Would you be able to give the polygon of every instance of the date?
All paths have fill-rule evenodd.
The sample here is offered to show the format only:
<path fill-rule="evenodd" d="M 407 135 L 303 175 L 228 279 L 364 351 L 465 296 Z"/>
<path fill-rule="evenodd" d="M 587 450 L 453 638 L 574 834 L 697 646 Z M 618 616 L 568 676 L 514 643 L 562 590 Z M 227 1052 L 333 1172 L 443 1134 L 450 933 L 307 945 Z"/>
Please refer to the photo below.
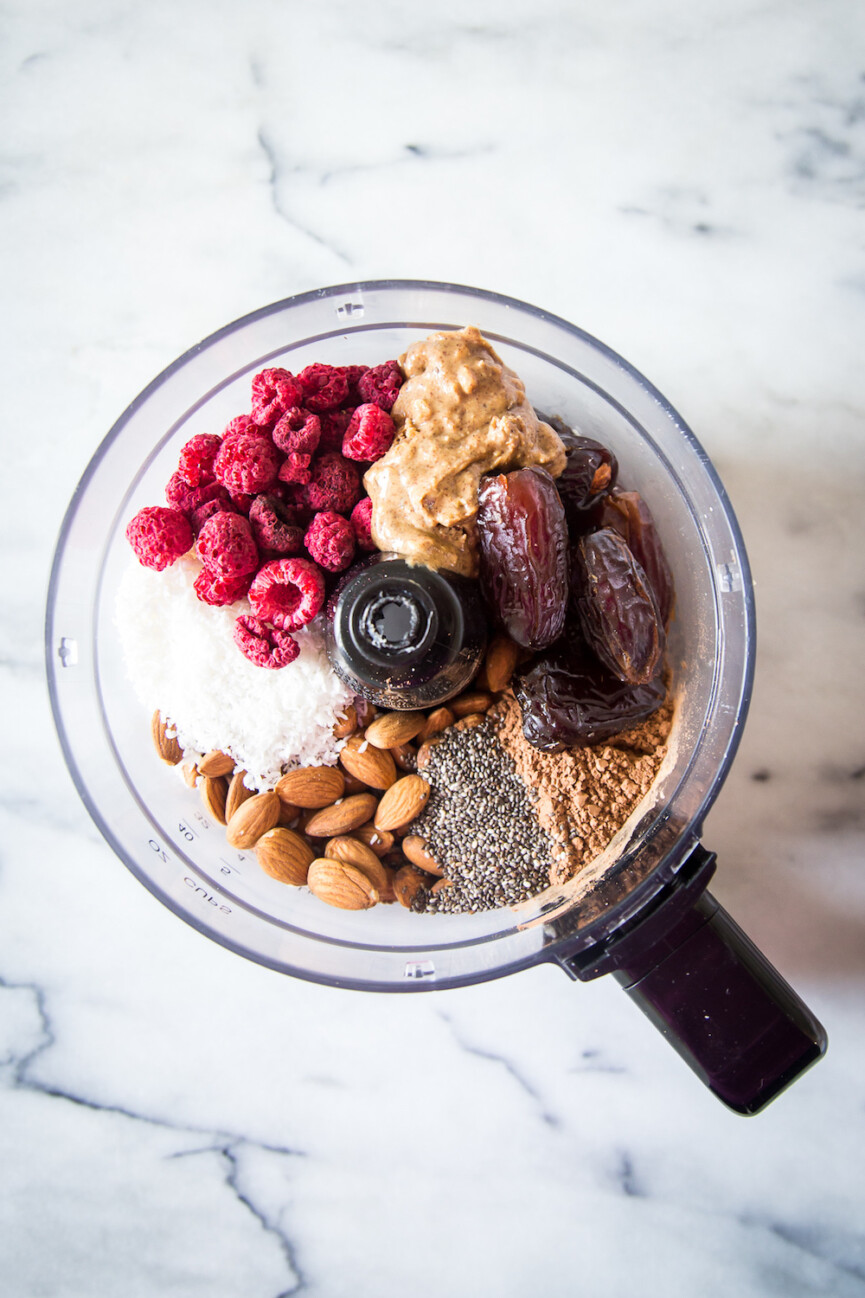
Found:
<path fill-rule="evenodd" d="M 620 533 L 645 574 L 654 593 L 663 624 L 668 626 L 674 603 L 674 585 L 671 571 L 658 535 L 653 517 L 646 503 L 636 491 L 613 490 L 602 502 L 600 527 L 613 529 Z"/>
<path fill-rule="evenodd" d="M 477 523 L 480 551 L 480 575 L 482 591 L 494 617 L 515 643 L 527 649 L 543 649 L 557 640 L 564 626 L 569 594 L 568 536 L 564 509 L 552 477 L 543 468 L 531 467 L 481 479 Z"/>
<path fill-rule="evenodd" d="M 618 473 L 618 461 L 608 448 L 591 438 L 576 434 L 560 419 L 553 417 L 547 421 L 555 428 L 565 447 L 567 459 L 563 472 L 555 481 L 564 507 L 570 538 L 574 540 L 598 524 L 601 505 L 607 494 L 615 485 Z"/>
<path fill-rule="evenodd" d="M 542 751 L 557 752 L 569 747 L 585 747 L 608 739 L 647 718 L 665 701 L 665 687 L 659 678 L 638 686 L 624 683 L 606 669 L 584 645 L 578 627 L 569 624 L 566 634 L 557 645 L 535 658 L 530 668 L 518 678 L 515 693 L 521 708 L 523 732 L 528 742 Z"/>
<path fill-rule="evenodd" d="M 623 537 L 610 527 L 583 536 L 572 550 L 572 580 L 573 602 L 586 642 L 601 662 L 621 681 L 632 684 L 647 684 L 660 672 L 665 646 L 664 628 L 656 602 L 646 576 Z"/>

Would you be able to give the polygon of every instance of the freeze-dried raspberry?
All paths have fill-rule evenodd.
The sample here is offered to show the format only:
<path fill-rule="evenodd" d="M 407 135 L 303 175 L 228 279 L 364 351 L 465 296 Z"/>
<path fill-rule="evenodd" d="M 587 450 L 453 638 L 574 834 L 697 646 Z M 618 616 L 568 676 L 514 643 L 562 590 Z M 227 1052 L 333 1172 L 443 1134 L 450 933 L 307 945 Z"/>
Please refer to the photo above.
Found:
<path fill-rule="evenodd" d="M 213 606 L 227 606 L 246 595 L 253 578 L 252 572 L 236 576 L 223 576 L 205 567 L 200 571 L 193 584 L 199 600 Z"/>
<path fill-rule="evenodd" d="M 256 423 L 260 425 L 270 425 L 285 411 L 302 403 L 302 384 L 289 371 L 282 368 L 268 368 L 255 375 L 252 381 L 252 393 L 251 414 Z"/>
<path fill-rule="evenodd" d="M 337 453 L 327 453 L 313 462 L 311 480 L 304 490 L 304 498 L 312 511 L 328 510 L 347 515 L 361 496 L 360 475 L 355 465 Z"/>
<path fill-rule="evenodd" d="M 198 537 L 197 544 L 198 555 L 206 568 L 224 577 L 235 577 L 255 571 L 260 560 L 249 520 L 235 513 L 219 512 L 205 522 Z"/>
<path fill-rule="evenodd" d="M 274 555 L 297 555 L 303 550 L 304 527 L 298 525 L 298 512 L 272 495 L 258 495 L 251 508 L 249 518 L 255 540 L 259 550 Z"/>
<path fill-rule="evenodd" d="M 395 401 L 404 379 L 397 360 L 390 360 L 368 370 L 358 381 L 358 391 L 363 402 L 373 403 L 386 411 L 390 411 Z"/>
<path fill-rule="evenodd" d="M 344 516 L 330 511 L 323 511 L 315 515 L 304 538 L 304 543 L 309 554 L 320 566 L 329 572 L 339 572 L 348 566 L 353 558 L 356 546 L 355 534 L 351 523 Z"/>
<path fill-rule="evenodd" d="M 193 512 L 209 501 L 214 500 L 230 501 L 229 493 L 222 484 L 213 481 L 198 487 L 190 487 L 179 470 L 174 473 L 166 486 L 165 493 L 167 502 L 190 517 Z"/>
<path fill-rule="evenodd" d="M 348 394 L 343 404 L 353 406 L 361 403 L 362 399 L 358 390 L 358 383 L 363 374 L 367 373 L 369 367 L 365 365 L 347 365 L 340 368 L 348 380 Z"/>
<path fill-rule="evenodd" d="M 235 642 L 245 656 L 257 666 L 270 669 L 278 669 L 288 665 L 296 659 L 300 652 L 300 647 L 296 640 L 288 632 L 269 626 L 259 618 L 248 615 L 242 615 L 236 619 L 234 633 Z"/>
<path fill-rule="evenodd" d="M 249 601 L 255 615 L 282 630 L 296 630 L 311 621 L 322 608 L 325 596 L 324 574 L 313 562 L 300 558 L 287 558 L 272 561 L 264 565 L 255 576 L 249 591 Z"/>
<path fill-rule="evenodd" d="M 358 547 L 363 550 L 372 551 L 378 549 L 372 538 L 371 529 L 371 523 L 373 503 L 369 497 L 364 497 L 353 509 L 350 516 L 350 520 L 355 536 Z"/>
<path fill-rule="evenodd" d="M 126 528 L 126 536 L 141 564 L 157 571 L 162 571 L 190 549 L 193 542 L 192 528 L 186 516 L 177 509 L 161 506 L 146 506 L 135 515 Z"/>
<path fill-rule="evenodd" d="M 320 454 L 336 451 L 340 453 L 344 436 L 353 412 L 352 408 L 323 412 L 320 414 L 321 433 L 318 449 Z"/>
<path fill-rule="evenodd" d="M 215 476 L 229 491 L 253 494 L 267 490 L 276 480 L 281 460 L 280 454 L 267 434 L 248 431 L 231 435 L 224 439 L 214 463 Z"/>
<path fill-rule="evenodd" d="M 388 451 L 394 438 L 395 428 L 393 420 L 389 414 L 374 403 L 360 405 L 354 412 L 346 432 L 342 447 L 343 456 L 356 461 L 372 462 L 377 460 Z"/>
<path fill-rule="evenodd" d="M 214 461 L 221 445 L 221 437 L 208 434 L 199 434 L 192 437 L 182 448 L 179 455 L 178 472 L 191 487 L 196 487 L 213 482 L 215 477 L 213 469 Z"/>
<path fill-rule="evenodd" d="M 193 531 L 197 536 L 206 521 L 215 514 L 219 512 L 235 512 L 230 499 L 215 498 L 205 502 L 198 507 L 192 510 L 189 516 Z"/>
<path fill-rule="evenodd" d="M 321 434 L 321 424 L 318 416 L 300 407 L 293 407 L 282 415 L 274 426 L 271 435 L 274 442 L 278 449 L 287 454 L 293 452 L 311 455 L 317 450 Z"/>
<path fill-rule="evenodd" d="M 223 439 L 238 433 L 252 430 L 257 432 L 261 431 L 258 425 L 250 415 L 246 414 L 242 414 L 232 419 L 226 427 L 223 433 Z"/>
<path fill-rule="evenodd" d="M 292 452 L 285 457 L 278 474 L 278 481 L 291 484 L 305 485 L 310 482 L 312 455 Z"/>
<path fill-rule="evenodd" d="M 305 484 L 286 483 L 278 480 L 268 495 L 277 497 L 296 517 L 297 521 L 301 523 L 310 519 L 313 512 L 305 498 Z"/>
<path fill-rule="evenodd" d="M 255 498 L 255 494 L 239 491 L 229 491 L 229 499 L 235 511 L 244 516 L 248 516 L 252 504 Z"/>
<path fill-rule="evenodd" d="M 315 362 L 301 371 L 298 378 L 303 390 L 303 403 L 310 411 L 319 412 L 337 408 L 347 399 L 349 388 L 349 380 L 343 368 Z"/>

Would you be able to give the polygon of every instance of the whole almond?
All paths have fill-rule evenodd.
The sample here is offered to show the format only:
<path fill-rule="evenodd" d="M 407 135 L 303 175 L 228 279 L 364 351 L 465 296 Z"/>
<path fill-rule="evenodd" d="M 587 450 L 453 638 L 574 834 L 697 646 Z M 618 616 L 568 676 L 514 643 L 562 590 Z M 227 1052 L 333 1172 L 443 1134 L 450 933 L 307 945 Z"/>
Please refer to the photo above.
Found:
<path fill-rule="evenodd" d="M 379 858 L 371 848 L 356 838 L 344 835 L 333 838 L 328 841 L 322 854 L 325 858 L 342 861 L 354 865 L 368 873 L 375 871 L 369 875 L 375 883 L 380 866 Z"/>
<path fill-rule="evenodd" d="M 301 809 L 295 805 L 287 802 L 280 797 L 280 815 L 278 823 L 281 827 L 291 827 L 301 814 Z"/>
<path fill-rule="evenodd" d="M 371 723 L 376 714 L 376 710 L 373 704 L 369 701 L 361 696 L 356 696 L 354 700 L 354 706 L 356 711 L 358 727 L 363 730 Z"/>
<path fill-rule="evenodd" d="M 394 759 L 387 749 L 373 746 L 366 737 L 357 734 L 350 737 L 340 752 L 339 761 L 347 772 L 368 787 L 383 790 L 389 788 L 395 781 L 397 777 Z"/>
<path fill-rule="evenodd" d="M 487 649 L 484 664 L 484 670 L 487 688 L 494 693 L 498 693 L 509 685 L 519 657 L 519 647 L 506 635 L 498 634 L 491 639 Z"/>
<path fill-rule="evenodd" d="M 315 812 L 305 825 L 306 832 L 314 837 L 329 838 L 346 834 L 357 828 L 374 816 L 378 805 L 376 797 L 371 794 L 355 794 L 334 805 Z"/>
<path fill-rule="evenodd" d="M 368 876 L 361 869 L 348 863 L 317 857 L 311 863 L 307 878 L 307 884 L 314 895 L 327 904 L 341 909 L 362 910 L 373 906 L 379 901 L 379 892 Z"/>
<path fill-rule="evenodd" d="M 389 750 L 397 767 L 403 771 L 412 772 L 416 771 L 417 767 L 417 749 L 413 743 L 404 743 Z"/>
<path fill-rule="evenodd" d="M 417 835 L 408 835 L 401 840 L 403 854 L 413 864 L 433 875 L 442 876 L 444 872 L 442 868 L 428 849 L 425 840 Z"/>
<path fill-rule="evenodd" d="M 226 821 L 230 820 L 240 805 L 253 796 L 254 791 L 244 783 L 245 770 L 236 770 L 229 782 L 225 809 Z"/>
<path fill-rule="evenodd" d="M 483 713 L 472 713 L 463 717 L 455 723 L 454 729 L 457 731 L 464 731 L 475 727 L 483 723 L 484 719 Z"/>
<path fill-rule="evenodd" d="M 426 882 L 420 870 L 412 864 L 401 866 L 395 873 L 392 885 L 398 902 L 407 909 L 411 909 L 413 903 L 427 888 Z"/>
<path fill-rule="evenodd" d="M 344 775 L 338 767 L 320 765 L 299 768 L 286 773 L 277 783 L 276 792 L 280 798 L 299 807 L 310 809 L 328 807 L 344 794 Z"/>
<path fill-rule="evenodd" d="M 394 885 L 396 870 L 392 867 L 383 864 L 382 868 L 386 876 L 384 889 L 380 889 L 380 902 L 384 904 L 392 904 L 397 901 Z"/>
<path fill-rule="evenodd" d="M 199 771 L 202 775 L 214 777 L 229 775 L 234 771 L 235 763 L 232 757 L 220 750 L 213 749 L 209 751 L 198 764 Z"/>
<path fill-rule="evenodd" d="M 151 731 L 154 745 L 161 759 L 169 765 L 178 765 L 182 759 L 183 753 L 174 733 L 168 734 L 169 729 L 174 730 L 162 718 L 161 714 L 158 710 L 152 714 Z"/>
<path fill-rule="evenodd" d="M 454 723 L 455 716 L 450 707 L 440 706 L 429 713 L 424 727 L 419 736 L 422 742 L 426 741 L 433 736 L 438 734 Z"/>
<path fill-rule="evenodd" d="M 453 886 L 453 884 L 451 880 L 442 877 L 437 880 L 430 890 L 433 895 L 437 894 Z"/>
<path fill-rule="evenodd" d="M 345 782 L 344 797 L 358 793 L 369 792 L 369 786 L 355 776 L 346 771 L 345 774 Z"/>
<path fill-rule="evenodd" d="M 185 783 L 191 788 L 195 788 L 198 780 L 199 773 L 197 765 L 193 762 L 184 762 L 181 768 L 182 773 Z"/>
<path fill-rule="evenodd" d="M 253 847 L 264 833 L 276 826 L 280 815 L 280 800 L 274 791 L 267 791 L 254 794 L 243 802 L 234 812 L 228 820 L 226 828 L 226 838 L 230 845 L 239 850 L 246 850 Z"/>
<path fill-rule="evenodd" d="M 222 776 L 206 776 L 202 778 L 200 785 L 202 798 L 206 811 L 219 823 L 224 825 L 226 821 L 225 811 L 228 786 L 228 781 Z"/>
<path fill-rule="evenodd" d="M 423 771 L 428 763 L 431 752 L 434 746 L 442 740 L 442 735 L 438 734 L 423 742 L 418 750 L 417 759 L 417 767 L 419 771 Z"/>
<path fill-rule="evenodd" d="M 329 841 L 324 850 L 324 858 L 352 865 L 364 872 L 376 888 L 380 894 L 388 888 L 388 879 L 385 868 L 372 850 L 358 841 L 346 836 L 342 836 Z"/>
<path fill-rule="evenodd" d="M 333 734 L 335 738 L 344 738 L 352 734 L 357 729 L 357 710 L 353 704 L 349 704 L 343 713 L 337 720 L 333 728 Z"/>
<path fill-rule="evenodd" d="M 493 701 L 491 693 L 480 691 L 474 691 L 463 694 L 449 704 L 457 718 L 462 718 L 470 714 L 485 712 L 491 705 Z"/>
<path fill-rule="evenodd" d="M 409 741 L 416 737 L 426 724 L 426 714 L 420 711 L 407 711 L 405 712 L 388 712 L 376 718 L 364 731 L 364 737 L 375 747 L 381 749 L 389 749 Z"/>
<path fill-rule="evenodd" d="M 352 831 L 353 836 L 357 838 L 363 843 L 367 845 L 381 858 L 394 847 L 395 838 L 391 832 L 378 830 L 373 823 L 369 822 Z"/>
<path fill-rule="evenodd" d="M 374 817 L 374 823 L 377 829 L 395 830 L 410 823 L 425 806 L 430 794 L 430 785 L 420 775 L 410 774 L 402 777 L 384 793 Z"/>
<path fill-rule="evenodd" d="M 255 851 L 259 864 L 266 873 L 280 882 L 294 886 L 301 886 L 306 883 L 309 867 L 314 859 L 315 854 L 305 839 L 290 829 L 283 827 L 274 827 L 261 836 L 256 844 Z"/>

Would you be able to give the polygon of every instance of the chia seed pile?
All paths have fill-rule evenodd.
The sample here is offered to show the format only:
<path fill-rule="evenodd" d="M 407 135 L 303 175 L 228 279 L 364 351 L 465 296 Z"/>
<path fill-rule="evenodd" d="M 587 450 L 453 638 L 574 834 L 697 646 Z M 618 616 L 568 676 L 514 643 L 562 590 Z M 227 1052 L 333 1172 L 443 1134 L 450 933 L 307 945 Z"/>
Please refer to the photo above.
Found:
<path fill-rule="evenodd" d="M 417 908 L 439 913 L 472 912 L 512 905 L 534 896 L 548 886 L 554 843 L 550 835 L 541 827 L 528 792 L 510 756 L 500 747 L 492 720 L 488 720 L 463 732 L 450 728 L 430 750 L 429 759 L 422 773 L 434 789 L 424 812 L 412 823 L 411 832 L 425 838 L 428 850 L 443 867 L 452 885 L 419 897 Z"/>

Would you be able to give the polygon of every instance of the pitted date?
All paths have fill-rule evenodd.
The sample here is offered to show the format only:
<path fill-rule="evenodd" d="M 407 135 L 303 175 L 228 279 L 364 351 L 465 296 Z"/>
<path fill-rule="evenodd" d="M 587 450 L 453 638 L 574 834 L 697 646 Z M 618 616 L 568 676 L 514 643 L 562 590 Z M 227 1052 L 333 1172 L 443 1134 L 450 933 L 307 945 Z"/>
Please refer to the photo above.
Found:
<path fill-rule="evenodd" d="M 575 433 L 556 416 L 547 421 L 555 428 L 565 447 L 567 459 L 563 472 L 555 481 L 564 506 L 570 538 L 575 539 L 598 524 L 600 506 L 607 493 L 615 486 L 618 473 L 617 459 L 608 448 L 593 439 Z"/>
<path fill-rule="evenodd" d="M 651 512 L 638 492 L 614 490 L 602 502 L 600 527 L 614 529 L 622 535 L 635 558 L 645 573 L 655 597 L 664 627 L 668 625 L 674 598 L 674 590 L 672 574 L 661 544 Z"/>
<path fill-rule="evenodd" d="M 660 678 L 638 686 L 624 683 L 607 670 L 583 644 L 578 628 L 570 626 L 557 645 L 535 658 L 529 670 L 519 677 L 515 693 L 521 708 L 523 733 L 530 744 L 543 751 L 558 752 L 569 747 L 585 747 L 608 739 L 647 718 L 665 701 L 665 688 Z"/>
<path fill-rule="evenodd" d="M 480 551 L 480 575 L 483 594 L 495 618 L 517 644 L 530 649 L 541 649 L 553 643 L 562 632 L 568 604 L 568 537 L 564 510 L 553 479 L 543 468 L 531 467 L 481 479 L 477 522 Z"/>
<path fill-rule="evenodd" d="M 603 664 L 621 681 L 632 684 L 647 684 L 661 669 L 665 644 L 664 628 L 648 579 L 618 531 L 606 527 L 583 537 L 572 549 L 572 600 L 587 644 Z"/>

